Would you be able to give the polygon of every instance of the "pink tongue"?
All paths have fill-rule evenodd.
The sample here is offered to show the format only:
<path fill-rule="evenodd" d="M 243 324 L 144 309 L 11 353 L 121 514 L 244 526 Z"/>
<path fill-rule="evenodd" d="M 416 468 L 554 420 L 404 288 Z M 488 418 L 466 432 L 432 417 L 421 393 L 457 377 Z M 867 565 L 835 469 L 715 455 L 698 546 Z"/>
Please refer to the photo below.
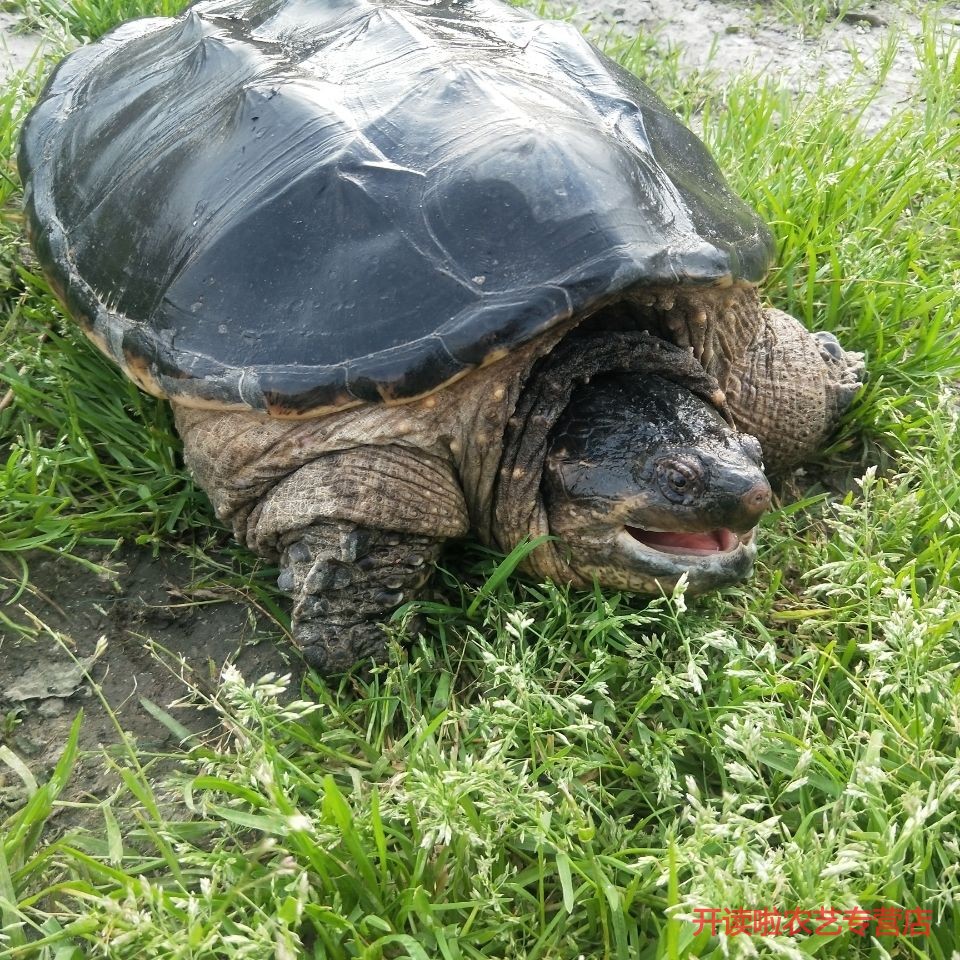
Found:
<path fill-rule="evenodd" d="M 701 551 L 715 552 L 725 550 L 724 530 L 717 530 L 706 532 L 659 532 L 643 530 L 636 528 L 628 528 L 631 535 L 642 542 L 662 550 L 682 552 Z"/>

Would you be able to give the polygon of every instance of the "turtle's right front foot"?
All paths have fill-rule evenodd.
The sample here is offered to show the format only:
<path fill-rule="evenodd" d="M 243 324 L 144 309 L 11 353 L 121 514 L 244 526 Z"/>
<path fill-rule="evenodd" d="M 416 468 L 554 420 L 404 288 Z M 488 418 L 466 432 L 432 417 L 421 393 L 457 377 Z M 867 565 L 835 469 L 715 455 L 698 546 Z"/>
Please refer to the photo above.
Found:
<path fill-rule="evenodd" d="M 387 635 L 383 623 L 398 606 L 410 600 L 429 577 L 443 541 L 439 538 L 367 528 L 340 521 L 321 521 L 288 535 L 280 546 L 282 570 L 277 586 L 294 598 L 292 625 L 294 639 L 309 664 L 324 676 L 345 672 L 359 661 L 369 659 L 382 662 L 387 659 Z"/>

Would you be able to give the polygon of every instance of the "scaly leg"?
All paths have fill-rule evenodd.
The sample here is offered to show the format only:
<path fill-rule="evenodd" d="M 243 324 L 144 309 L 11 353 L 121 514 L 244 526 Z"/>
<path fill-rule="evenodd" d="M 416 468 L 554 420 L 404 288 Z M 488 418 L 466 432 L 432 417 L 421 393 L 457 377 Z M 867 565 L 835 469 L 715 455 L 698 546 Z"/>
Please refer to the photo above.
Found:
<path fill-rule="evenodd" d="M 372 529 L 341 521 L 319 521 L 284 538 L 280 541 L 282 570 L 277 586 L 293 597 L 293 634 L 308 663 L 324 676 L 345 671 L 358 661 L 372 657 L 380 662 L 386 659 L 386 634 L 382 623 L 396 607 L 413 598 L 429 577 L 444 540 L 427 536 Z"/>
<path fill-rule="evenodd" d="M 859 388 L 864 374 L 863 354 L 844 350 L 832 334 L 822 332 L 811 335 L 795 318 L 775 308 L 765 308 L 759 334 L 741 357 L 736 357 L 727 377 L 722 383 L 730 409 L 739 428 L 757 437 L 762 445 L 767 473 L 778 473 L 814 456 L 833 431 Z"/>

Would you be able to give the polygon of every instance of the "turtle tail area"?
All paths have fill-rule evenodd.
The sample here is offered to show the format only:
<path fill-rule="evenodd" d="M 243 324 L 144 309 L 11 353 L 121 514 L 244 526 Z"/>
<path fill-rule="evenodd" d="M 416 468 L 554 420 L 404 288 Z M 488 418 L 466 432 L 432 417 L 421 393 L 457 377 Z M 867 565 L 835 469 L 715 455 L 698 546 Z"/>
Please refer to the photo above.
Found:
<path fill-rule="evenodd" d="M 845 351 L 831 334 L 811 334 L 793 317 L 777 308 L 763 308 L 763 320 L 753 341 L 740 357 L 732 357 L 732 365 L 722 382 L 729 408 L 738 427 L 758 438 L 762 447 L 766 471 L 770 474 L 781 473 L 814 456 L 833 432 L 861 386 L 865 368 L 862 354 Z"/>

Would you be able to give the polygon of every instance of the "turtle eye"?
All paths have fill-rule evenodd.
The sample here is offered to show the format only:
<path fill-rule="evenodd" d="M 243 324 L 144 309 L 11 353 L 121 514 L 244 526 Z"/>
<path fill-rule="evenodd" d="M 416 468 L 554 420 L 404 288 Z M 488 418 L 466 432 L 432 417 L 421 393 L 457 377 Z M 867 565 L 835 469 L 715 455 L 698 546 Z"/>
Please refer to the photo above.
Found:
<path fill-rule="evenodd" d="M 679 470 L 675 469 L 668 472 L 667 476 L 667 480 L 670 486 L 679 492 L 684 492 L 688 484 L 688 478 L 686 474 Z"/>
<path fill-rule="evenodd" d="M 664 460 L 658 466 L 659 484 L 662 491 L 672 502 L 680 502 L 693 495 L 700 489 L 701 481 L 700 471 L 692 464 L 677 460 Z"/>

